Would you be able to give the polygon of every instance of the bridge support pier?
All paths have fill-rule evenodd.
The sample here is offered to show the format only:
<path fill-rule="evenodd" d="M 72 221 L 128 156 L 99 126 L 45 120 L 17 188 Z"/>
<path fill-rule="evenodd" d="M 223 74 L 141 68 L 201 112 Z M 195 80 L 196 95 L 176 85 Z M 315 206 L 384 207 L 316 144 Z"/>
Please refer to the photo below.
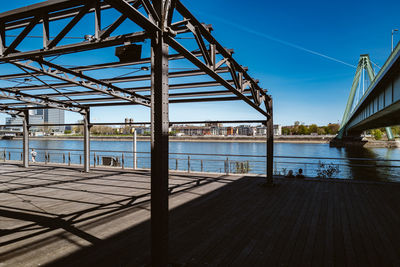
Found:
<path fill-rule="evenodd" d="M 332 147 L 357 147 L 364 146 L 368 141 L 362 139 L 361 134 L 359 135 L 355 135 L 343 136 L 340 138 L 338 138 L 338 136 L 331 140 L 329 144 L 331 148 Z"/>
<path fill-rule="evenodd" d="M 385 128 L 387 137 L 389 141 L 393 141 L 395 140 L 391 127 L 387 127 Z"/>

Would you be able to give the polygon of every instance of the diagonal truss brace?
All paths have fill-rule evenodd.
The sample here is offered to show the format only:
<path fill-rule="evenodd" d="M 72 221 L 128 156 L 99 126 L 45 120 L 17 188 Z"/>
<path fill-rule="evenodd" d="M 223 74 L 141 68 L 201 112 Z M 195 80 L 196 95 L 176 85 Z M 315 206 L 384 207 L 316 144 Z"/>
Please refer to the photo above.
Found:
<path fill-rule="evenodd" d="M 103 63 L 92 65 L 79 66 L 71 68 L 68 69 L 73 71 L 81 73 L 82 71 L 86 71 L 103 69 L 116 67 L 120 67 L 138 65 L 148 63 L 152 60 L 148 57 L 147 58 L 143 58 L 139 60 L 130 62 L 121 62 L 119 61 L 115 62 Z M 33 75 L 42 75 L 39 73 L 32 72 L 30 73 L 9 74 L 7 75 L 0 75 L 0 80 L 11 79 L 17 78 L 30 77 Z M 170 54 L 169 56 L 169 60 L 178 60 L 183 58 L 184 57 L 179 54 Z M 201 56 L 201 52 L 192 51 L 193 54 L 197 56 Z M 233 49 L 227 49 L 229 52 L 233 53 Z"/>
<path fill-rule="evenodd" d="M 83 114 L 86 110 L 82 107 L 79 107 L 75 105 L 69 104 L 62 101 L 55 100 L 47 97 L 33 96 L 29 94 L 13 90 L 8 89 L 0 88 L 0 97 L 4 97 L 3 98 L 16 100 L 36 105 L 44 106 L 44 107 L 60 109 L 69 111 L 76 112 Z M 12 108 L 8 108 L 6 109 L 10 109 Z"/>
<path fill-rule="evenodd" d="M 20 116 L 20 117 L 24 116 L 24 112 L 20 110 L 14 109 L 10 109 L 12 108 L 7 107 L 7 105 L 0 105 L 0 112 L 3 113 L 13 116 Z"/>
<path fill-rule="evenodd" d="M 90 8 L 90 4 L 85 4 L 87 5 L 83 6 L 77 15 L 61 30 L 53 40 L 45 42 L 44 40 L 44 44 L 46 45 L 46 49 L 50 49 L 56 46 L 68 33 L 85 15 L 89 10 Z"/>
<path fill-rule="evenodd" d="M 179 0 L 176 0 L 176 11 L 188 21 L 186 28 L 193 33 L 202 55 L 203 61 L 201 65 L 205 65 L 213 71 L 217 70 L 219 68 L 224 64 L 228 67 L 235 85 L 235 92 L 239 92 L 239 94 L 248 87 L 250 88 L 252 94 L 251 98 L 240 96 L 239 97 L 259 111 L 258 108 L 264 100 L 268 100 L 269 96 L 259 87 L 256 80 L 252 79 L 249 75 L 233 58 L 231 53 L 230 53 L 219 44 L 211 34 L 210 31 L 203 26 L 183 5 Z M 220 53 L 223 57 L 222 61 L 217 62 L 215 57 L 216 53 Z M 171 37 L 168 38 L 175 41 L 176 45 L 182 46 Z M 208 50 L 205 41 L 209 42 L 209 48 Z M 193 64 L 198 65 L 195 62 L 187 57 Z M 233 91 L 232 89 L 224 85 L 228 89 Z M 170 43 L 171 47 L 175 45 Z M 209 72 L 208 75 L 213 76 Z"/>
<path fill-rule="evenodd" d="M 189 21 L 186 26 L 194 35 L 203 57 L 204 63 L 196 57 L 172 37 L 170 36 L 165 37 L 166 42 L 177 51 L 183 55 L 190 61 L 202 70 L 219 82 L 225 87 L 258 111 L 264 115 L 269 116 L 260 106 L 261 102 L 268 97 L 265 93 L 249 75 L 245 72 L 241 66 L 237 64 L 229 53 L 213 38 L 208 30 L 190 14 L 182 4 L 178 1 L 174 1 L 174 7 L 167 11 L 170 18 L 175 7 L 180 14 Z M 161 31 L 158 27 L 148 19 L 138 15 L 133 7 L 122 0 L 106 0 L 118 10 L 147 31 L 156 32 Z M 211 49 L 216 48 L 229 62 L 231 67 L 232 78 L 236 81 L 236 88 L 232 86 L 224 79 L 215 72 L 215 60 L 213 57 L 216 51 L 208 51 L 204 39 L 205 39 L 216 47 L 210 46 Z M 239 84 L 239 80 L 243 80 L 243 77 L 249 82 L 253 100 L 242 94 L 244 87 Z M 239 74 L 236 74 L 234 67 L 237 67 Z M 168 24 L 166 30 L 168 31 Z M 138 22 L 142 19 L 141 23 Z"/>
<path fill-rule="evenodd" d="M 11 44 L 9 44 L 11 45 L 4 50 L 5 51 L 1 50 L 2 54 L 2 56 L 6 56 L 7 55 L 15 49 L 29 33 L 39 21 L 41 17 L 35 16 L 30 22 L 15 39 Z"/>
<path fill-rule="evenodd" d="M 110 4 L 110 5 L 123 14 L 127 16 L 143 29 L 150 33 L 158 32 L 162 30 L 161 29 L 136 9 L 135 6 L 130 5 L 130 4 L 123 0 L 106 0 L 104 1 Z"/>
<path fill-rule="evenodd" d="M 187 26 L 188 29 L 192 32 L 199 47 L 204 60 L 207 66 L 213 66 L 213 61 L 208 51 L 203 38 L 199 29 L 198 26 L 194 26 L 190 23 L 188 23 Z"/>
<path fill-rule="evenodd" d="M 110 38 L 110 34 L 126 19 L 125 15 L 122 16 L 109 27 L 103 30 L 101 28 L 101 10 L 113 8 L 114 7 L 101 0 L 72 1 L 62 0 L 53 1 L 46 1 L 54 3 L 41 3 L 41 7 L 34 8 L 25 12 L 17 19 L 11 15 L 3 17 L 0 22 L 0 61 L 6 61 L 16 59 L 21 59 L 28 60 L 35 56 L 47 54 L 52 55 L 59 53 L 67 53 L 88 50 L 95 48 L 110 46 L 123 43 L 126 41 L 145 40 L 146 36 L 145 32 L 114 36 Z M 89 42 L 85 41 L 73 44 L 59 45 L 66 36 L 78 23 L 82 21 L 82 17 L 94 11 L 95 29 L 95 33 L 93 37 Z M 137 10 L 141 4 L 141 0 L 109 0 L 120 8 L 128 10 L 129 14 L 134 14 L 138 25 L 147 30 L 154 29 L 154 24 Z M 32 50 L 28 52 L 21 52 L 16 49 L 19 44 L 25 39 L 27 35 L 33 28 L 42 23 L 43 33 L 43 48 L 36 50 Z M 50 22 L 52 21 L 73 17 L 66 26 L 62 27 L 54 38 L 50 39 Z M 25 27 L 22 31 L 14 40 L 10 45 L 6 45 L 6 30 Z M 63 10 L 55 12 L 51 12 L 56 6 L 58 1 L 60 5 L 66 5 Z"/>
<path fill-rule="evenodd" d="M 51 83 L 47 85 L 35 85 L 21 86 L 7 87 L 4 89 L 13 89 L 22 91 L 27 90 L 35 90 L 48 89 L 49 87 L 54 88 L 62 88 L 73 87 L 77 85 L 67 82 L 63 82 L 61 83 Z M 108 78 L 100 79 L 102 81 L 113 84 L 118 83 L 130 82 L 139 81 L 146 81 L 152 78 L 150 75 L 146 74 L 147 75 L 132 76 Z M 169 72 L 169 76 L 172 78 L 187 77 L 200 75 L 204 75 L 204 72 L 200 70 L 190 70 L 188 71 Z M 215 71 L 217 73 L 224 73 L 228 72 L 228 68 L 222 68 Z M 125 90 L 137 92 L 139 91 L 133 90 L 136 88 L 124 88 Z M 101 92 L 96 92 L 97 96 Z M 33 74 L 31 75 L 37 75 L 37 73 Z"/>
<path fill-rule="evenodd" d="M 151 16 L 152 20 L 157 22 L 161 21 L 161 19 L 158 15 L 152 4 L 151 4 L 149 0 L 140 0 L 141 3 L 145 10 L 147 14 Z"/>
<path fill-rule="evenodd" d="M 269 118 L 269 114 L 259 107 L 259 104 L 252 102 L 251 99 L 244 95 L 219 75 L 215 71 L 200 60 L 184 47 L 174 39 L 170 36 L 166 37 L 166 41 L 172 48 L 180 53 L 186 57 L 190 61 L 200 69 L 206 73 L 211 77 L 217 81 L 223 86 L 232 92 L 241 99 L 265 116 Z"/>
<path fill-rule="evenodd" d="M 133 92 L 128 91 L 120 88 L 109 83 L 92 78 L 83 74 L 79 72 L 68 69 L 44 60 L 40 59 L 33 59 L 40 65 L 40 69 L 29 64 L 33 63 L 33 61 L 29 61 L 24 63 L 20 62 L 11 62 L 15 65 L 39 73 L 71 83 L 80 86 L 84 87 L 88 89 L 102 93 L 121 99 L 138 104 L 146 106 L 150 106 L 150 100 L 147 98 Z M 48 67 L 47 69 L 45 65 Z M 71 75 L 72 77 L 68 76 Z"/>

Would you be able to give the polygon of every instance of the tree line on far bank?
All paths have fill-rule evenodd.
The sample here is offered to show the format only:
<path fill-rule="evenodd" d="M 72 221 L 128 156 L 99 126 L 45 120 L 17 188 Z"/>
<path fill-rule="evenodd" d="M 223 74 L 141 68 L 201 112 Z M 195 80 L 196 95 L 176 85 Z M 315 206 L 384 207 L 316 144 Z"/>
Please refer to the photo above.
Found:
<path fill-rule="evenodd" d="M 120 129 L 121 128 L 116 128 L 109 126 L 100 125 L 96 125 L 91 127 L 90 131 L 92 135 L 115 135 L 126 134 L 130 134 L 131 131 L 129 127 L 127 126 Z M 83 126 L 76 126 L 73 128 L 73 132 L 78 135 L 82 135 L 83 133 Z M 72 133 L 72 131 L 65 131 L 66 135 Z"/>
<path fill-rule="evenodd" d="M 283 126 L 282 129 L 282 134 L 285 135 L 313 135 L 311 134 L 320 135 L 335 135 L 339 132 L 340 125 L 336 123 L 329 123 L 328 125 L 324 126 L 317 126 L 316 124 L 306 125 L 303 123 L 298 122 L 300 121 L 295 121 L 293 126 Z"/>
<path fill-rule="evenodd" d="M 336 123 L 330 123 L 325 126 L 317 126 L 316 124 L 306 125 L 297 121 L 291 126 L 282 126 L 282 134 L 285 135 L 334 135 L 338 134 L 339 129 L 340 125 Z M 366 134 L 370 134 L 377 140 L 381 140 L 382 138 L 386 138 L 386 132 L 385 128 L 379 128 L 377 129 L 373 129 L 366 131 Z M 391 126 L 392 131 L 394 136 L 400 136 L 400 126 Z"/>

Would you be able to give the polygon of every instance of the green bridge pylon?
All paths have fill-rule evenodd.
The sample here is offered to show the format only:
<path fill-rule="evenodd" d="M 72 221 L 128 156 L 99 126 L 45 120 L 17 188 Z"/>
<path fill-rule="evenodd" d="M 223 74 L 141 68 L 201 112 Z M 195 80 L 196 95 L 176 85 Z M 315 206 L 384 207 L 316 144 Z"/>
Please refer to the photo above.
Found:
<path fill-rule="evenodd" d="M 360 55 L 360 57 L 352 84 L 349 97 L 347 103 L 342 120 L 339 132 L 336 138 L 338 139 L 342 139 L 344 134 L 346 130 L 346 126 L 352 111 L 351 109 L 353 105 L 356 93 L 358 88 L 360 84 L 360 80 L 361 74 L 365 71 L 367 74 L 371 83 L 371 85 L 375 77 L 375 73 L 372 67 L 370 59 L 368 54 L 363 54 L 365 55 Z M 394 136 L 391 127 L 385 127 L 388 140 L 394 140 Z M 368 90 L 363 91 L 363 96 L 367 91 Z"/>

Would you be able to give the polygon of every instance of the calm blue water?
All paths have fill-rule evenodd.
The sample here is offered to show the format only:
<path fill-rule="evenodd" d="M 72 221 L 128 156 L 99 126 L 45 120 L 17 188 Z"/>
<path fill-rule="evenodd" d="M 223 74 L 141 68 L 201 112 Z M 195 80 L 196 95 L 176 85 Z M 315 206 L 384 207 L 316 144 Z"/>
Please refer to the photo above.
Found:
<path fill-rule="evenodd" d="M 340 173 L 335 173 L 332 177 L 339 178 L 386 181 L 396 181 L 400 182 L 400 149 L 374 148 L 330 148 L 328 144 L 309 144 L 275 143 L 274 148 L 275 160 L 274 173 L 283 175 L 290 169 L 296 171 L 301 167 L 307 176 L 316 177 L 319 170 L 323 169 L 318 163 L 328 164 L 338 169 Z M 250 173 L 265 173 L 265 159 L 266 147 L 265 143 L 201 142 L 170 142 L 170 168 L 184 170 L 217 172 L 238 172 L 248 163 Z M 34 148 L 38 151 L 37 161 L 44 161 L 45 152 L 50 154 L 50 162 L 68 162 L 68 152 L 70 156 L 71 162 L 77 164 L 81 162 L 83 144 L 80 140 L 30 140 L 30 148 Z M 91 164 L 95 163 L 94 158 L 110 155 L 118 158 L 121 162 L 123 153 L 125 167 L 133 167 L 132 142 L 126 141 L 91 141 Z M 22 144 L 21 140 L 0 140 L 0 151 L 6 150 L 6 158 L 20 160 Z M 150 168 L 150 142 L 140 141 L 137 144 L 137 163 L 139 168 Z M 365 161 L 357 160 L 353 158 L 367 158 L 372 160 Z M 197 154 L 224 154 L 220 156 L 210 155 L 194 155 Z M 399 161 L 377 161 L 377 159 L 387 159 Z M 343 158 L 343 160 L 333 159 L 319 159 L 322 158 Z M 318 159 L 302 158 L 295 157 L 314 157 Z"/>

